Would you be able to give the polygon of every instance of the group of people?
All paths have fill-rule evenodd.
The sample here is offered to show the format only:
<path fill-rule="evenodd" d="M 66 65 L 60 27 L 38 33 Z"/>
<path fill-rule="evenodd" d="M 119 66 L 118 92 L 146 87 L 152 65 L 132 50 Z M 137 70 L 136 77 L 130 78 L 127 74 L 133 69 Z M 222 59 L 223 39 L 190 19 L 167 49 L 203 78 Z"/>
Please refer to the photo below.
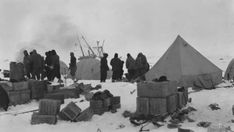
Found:
<path fill-rule="evenodd" d="M 144 74 L 149 70 L 149 65 L 145 56 L 142 52 L 138 54 L 136 59 L 134 59 L 128 52 L 126 62 L 126 65 L 125 65 L 128 71 L 128 72 L 126 75 L 126 76 L 129 82 L 138 78 L 142 80 L 145 80 Z M 112 67 L 113 74 L 112 75 L 112 82 L 119 81 L 117 80 L 122 80 L 122 77 L 124 72 L 123 68 L 124 64 L 124 61 L 123 61 L 119 58 L 117 53 L 115 53 L 113 60 L 112 58 L 110 64 Z M 107 71 L 109 70 L 108 63 L 107 59 L 108 55 L 107 53 L 104 53 L 103 57 L 101 59 L 101 63 L 100 67 L 101 71 L 101 82 L 105 82 L 105 81 L 107 77 Z"/>
<path fill-rule="evenodd" d="M 45 76 L 50 81 L 54 80 L 55 76 L 60 81 L 61 81 L 60 68 L 60 60 L 55 50 L 53 50 L 45 52 L 46 57 L 45 58 L 38 53 L 37 52 L 36 50 L 33 50 L 29 55 L 27 50 L 24 50 L 24 57 L 23 61 L 25 70 L 25 73 L 28 79 L 44 80 Z"/>

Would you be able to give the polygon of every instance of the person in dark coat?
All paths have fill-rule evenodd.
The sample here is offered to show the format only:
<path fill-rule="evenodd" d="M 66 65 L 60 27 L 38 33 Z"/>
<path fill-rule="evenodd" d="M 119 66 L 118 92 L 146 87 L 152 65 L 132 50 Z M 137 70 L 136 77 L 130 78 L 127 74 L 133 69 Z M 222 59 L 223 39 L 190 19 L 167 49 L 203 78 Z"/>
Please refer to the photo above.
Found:
<path fill-rule="evenodd" d="M 33 52 L 31 56 L 30 57 L 32 64 L 32 78 L 35 79 L 40 80 L 40 76 L 42 68 L 42 61 L 41 57 L 42 59 L 41 55 L 38 54 L 36 50 L 33 50 Z"/>
<path fill-rule="evenodd" d="M 100 76 L 101 79 L 100 80 L 101 82 L 105 82 L 107 77 L 107 72 L 109 69 L 107 60 L 108 54 L 106 53 L 104 53 L 102 58 L 101 59 L 100 69 L 101 73 L 101 78 Z"/>
<path fill-rule="evenodd" d="M 52 59 L 51 55 L 52 57 L 51 52 L 52 51 L 49 51 L 44 54 L 46 55 L 45 62 L 45 66 L 46 76 L 49 81 L 53 80 L 52 79 L 52 64 L 51 59 L 52 61 L 51 57 Z"/>
<path fill-rule="evenodd" d="M 31 68 L 30 65 L 31 62 L 30 57 L 27 51 L 28 50 L 24 50 L 24 56 L 23 61 L 25 74 L 29 80 L 31 78 L 30 71 Z"/>
<path fill-rule="evenodd" d="M 52 50 L 51 53 L 52 54 L 51 57 L 52 73 L 52 79 L 53 81 L 55 77 L 59 79 L 58 82 L 59 82 L 63 81 L 61 80 L 60 67 L 60 60 L 58 55 L 57 54 L 55 50 Z"/>
<path fill-rule="evenodd" d="M 75 80 L 75 77 L 77 68 L 76 61 L 76 57 L 75 57 L 73 52 L 71 52 L 70 55 L 70 62 L 69 66 L 70 72 L 71 75 L 73 80 Z"/>
<path fill-rule="evenodd" d="M 135 60 L 128 52 L 126 62 L 126 67 L 128 71 L 128 80 L 130 81 L 135 78 L 136 69 L 136 65 Z"/>
<path fill-rule="evenodd" d="M 8 95 L 4 88 L 0 85 L 0 108 L 2 108 L 6 111 L 7 111 L 9 106 L 9 101 L 10 103 Z"/>
<path fill-rule="evenodd" d="M 118 55 L 119 54 L 115 53 L 114 57 L 111 61 L 110 63 L 112 67 L 113 74 L 112 75 L 112 82 L 113 82 L 119 79 L 120 77 L 119 78 L 121 71 L 121 63 L 122 63 L 120 59 L 119 60 Z"/>
<path fill-rule="evenodd" d="M 123 68 L 124 64 L 124 61 L 121 61 L 120 66 L 120 74 L 119 72 L 118 80 L 122 80 L 123 74 L 124 72 Z"/>
<path fill-rule="evenodd" d="M 144 75 L 149 69 L 149 65 L 145 56 L 146 55 L 144 55 L 141 53 L 139 53 L 136 59 L 136 71 L 137 77 L 141 77 L 144 81 Z"/>

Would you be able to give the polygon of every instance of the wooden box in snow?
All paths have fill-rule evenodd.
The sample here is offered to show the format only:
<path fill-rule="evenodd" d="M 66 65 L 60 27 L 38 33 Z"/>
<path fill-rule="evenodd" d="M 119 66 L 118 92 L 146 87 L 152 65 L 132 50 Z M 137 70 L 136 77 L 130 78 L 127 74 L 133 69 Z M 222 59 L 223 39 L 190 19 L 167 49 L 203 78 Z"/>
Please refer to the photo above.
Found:
<path fill-rule="evenodd" d="M 79 116 L 76 116 L 78 117 L 74 120 L 78 122 L 79 121 L 87 121 L 91 120 L 91 119 L 93 115 L 94 114 L 92 109 L 90 108 L 85 109 L 84 112 L 83 110 Z"/>
<path fill-rule="evenodd" d="M 46 99 L 42 99 L 41 101 L 40 99 L 39 106 L 39 114 L 46 115 L 57 115 L 59 113 L 60 109 L 60 101 L 56 100 Z"/>
<path fill-rule="evenodd" d="M 53 93 L 47 93 L 49 94 L 45 94 L 44 99 L 49 99 L 56 100 L 60 101 L 61 104 L 64 104 L 64 94 L 61 94 L 57 93 L 59 94 Z"/>
<path fill-rule="evenodd" d="M 149 98 L 139 97 L 137 97 L 137 111 L 136 109 L 137 114 L 143 115 L 147 115 L 145 116 L 149 115 L 150 104 L 149 101 L 150 101 Z"/>
<path fill-rule="evenodd" d="M 28 89 L 28 82 L 26 81 L 23 81 L 19 82 L 12 82 L 12 86 L 13 90 L 24 90 Z"/>
<path fill-rule="evenodd" d="M 137 93 L 138 97 L 146 97 L 159 98 L 163 98 L 176 93 L 177 91 L 177 82 L 175 81 L 166 81 L 162 82 L 142 82 L 137 84 Z"/>
<path fill-rule="evenodd" d="M 156 116 L 159 115 L 163 115 L 167 113 L 167 99 L 165 98 L 150 98 L 149 101 L 149 114 L 152 115 Z"/>
<path fill-rule="evenodd" d="M 29 89 L 31 90 L 31 98 L 34 99 L 40 99 L 44 97 L 45 92 L 47 88 L 46 82 L 44 81 L 30 80 L 28 82 Z"/>
<path fill-rule="evenodd" d="M 38 113 L 36 113 L 36 112 L 32 114 L 31 123 L 32 125 L 45 123 L 48 124 L 56 124 L 57 122 L 57 117 L 54 115 L 42 115 Z"/>
<path fill-rule="evenodd" d="M 17 82 L 24 81 L 25 80 L 24 75 L 24 67 L 23 63 L 10 62 L 10 81 L 13 82 Z"/>
<path fill-rule="evenodd" d="M 13 105 L 24 104 L 30 101 L 30 90 L 19 90 L 17 91 L 10 91 L 6 92 L 8 93 L 8 96 L 10 101 L 10 105 Z"/>
<path fill-rule="evenodd" d="M 170 114 L 176 111 L 177 109 L 177 105 L 178 107 L 177 102 L 177 94 L 174 94 L 167 97 L 167 112 Z"/>
<path fill-rule="evenodd" d="M 62 114 L 60 115 L 65 115 L 68 119 L 72 121 L 81 113 L 81 109 L 73 102 L 70 102 L 66 107 L 61 110 Z"/>

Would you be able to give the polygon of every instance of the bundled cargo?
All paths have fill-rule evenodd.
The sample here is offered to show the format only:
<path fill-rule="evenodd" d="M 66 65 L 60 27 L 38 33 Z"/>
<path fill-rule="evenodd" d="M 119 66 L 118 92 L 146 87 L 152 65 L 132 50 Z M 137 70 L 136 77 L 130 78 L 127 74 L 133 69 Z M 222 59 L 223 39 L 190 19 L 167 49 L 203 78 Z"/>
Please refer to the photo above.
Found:
<path fill-rule="evenodd" d="M 110 111 L 108 110 L 116 111 L 116 109 L 120 108 L 121 104 L 120 106 L 120 97 L 118 96 L 114 97 L 108 90 L 104 90 L 103 92 L 97 92 L 95 93 L 90 101 L 90 107 L 93 111 L 95 115 L 96 114 L 100 115 L 104 113 L 105 112 Z"/>
<path fill-rule="evenodd" d="M 12 91 L 13 89 L 12 83 L 8 81 L 0 81 L 0 87 L 1 85 L 3 89 L 4 88 L 5 91 Z"/>
<path fill-rule="evenodd" d="M 33 80 L 29 80 L 28 83 L 29 88 L 31 91 L 31 98 L 34 99 L 42 99 L 44 96 L 45 92 L 47 88 L 46 82 L 44 81 Z"/>
<path fill-rule="evenodd" d="M 56 115 L 42 115 L 38 113 L 36 113 L 36 112 L 32 114 L 31 123 L 32 125 L 44 123 L 49 124 L 56 124 L 57 123 L 57 119 Z"/>
<path fill-rule="evenodd" d="M 92 109 L 90 108 L 89 108 L 85 109 L 85 110 L 81 112 L 81 114 L 76 117 L 78 118 L 75 118 L 75 120 L 76 122 L 81 121 L 89 121 L 92 117 L 94 113 Z"/>
<path fill-rule="evenodd" d="M 60 109 L 60 101 L 48 99 L 42 99 L 41 101 L 40 99 L 39 106 L 39 114 L 46 115 L 57 115 L 59 113 Z"/>
<path fill-rule="evenodd" d="M 72 121 L 74 121 L 75 118 L 81 113 L 81 109 L 73 102 L 70 102 L 66 107 L 62 109 L 59 115 L 61 119 L 66 119 L 64 120 L 68 119 Z"/>
<path fill-rule="evenodd" d="M 24 75 L 24 67 L 23 63 L 10 62 L 10 80 L 11 82 L 15 82 L 24 81 L 25 80 Z"/>
<path fill-rule="evenodd" d="M 26 103 L 30 101 L 30 90 L 19 90 L 17 91 L 7 91 L 10 102 L 10 105 L 15 105 L 22 104 Z"/>

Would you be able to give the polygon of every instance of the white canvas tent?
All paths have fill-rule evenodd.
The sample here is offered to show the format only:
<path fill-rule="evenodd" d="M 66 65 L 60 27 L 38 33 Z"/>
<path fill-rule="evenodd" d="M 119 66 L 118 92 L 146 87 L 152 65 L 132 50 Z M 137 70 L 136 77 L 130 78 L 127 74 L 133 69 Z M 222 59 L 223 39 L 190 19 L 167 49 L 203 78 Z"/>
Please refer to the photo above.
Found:
<path fill-rule="evenodd" d="M 178 82 L 180 86 L 190 87 L 190 86 L 202 88 L 209 88 L 207 89 L 214 87 L 214 85 L 219 84 L 222 80 L 222 71 L 216 66 L 206 58 L 202 55 L 195 49 L 191 46 L 182 38 L 178 35 L 176 39 L 173 43 L 159 60 L 149 71 L 145 74 L 146 80 L 152 80 L 161 76 L 166 76 L 168 80 L 174 80 Z"/>
<path fill-rule="evenodd" d="M 224 79 L 229 80 L 233 80 L 234 78 L 234 59 L 232 59 L 229 64 L 225 72 Z"/>

